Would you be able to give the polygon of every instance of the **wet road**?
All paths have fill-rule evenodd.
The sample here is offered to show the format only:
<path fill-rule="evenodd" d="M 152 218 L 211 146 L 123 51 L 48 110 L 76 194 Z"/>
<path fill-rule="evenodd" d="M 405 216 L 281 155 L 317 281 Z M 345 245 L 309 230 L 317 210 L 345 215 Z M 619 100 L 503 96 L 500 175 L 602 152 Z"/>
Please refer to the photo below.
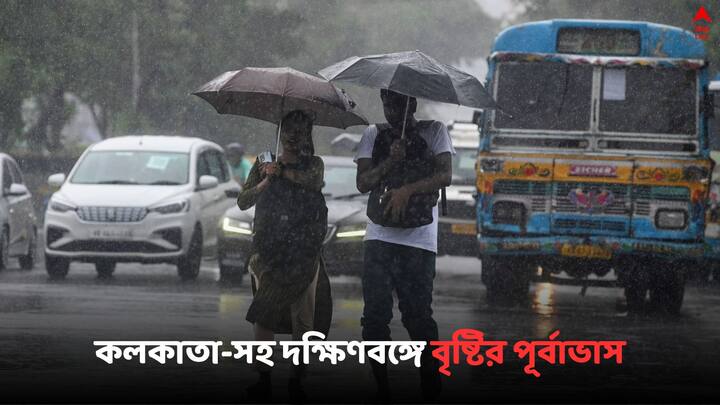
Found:
<path fill-rule="evenodd" d="M 251 328 L 244 318 L 251 296 L 248 283 L 230 287 L 218 285 L 218 271 L 213 262 L 205 262 L 197 282 L 181 283 L 172 266 L 119 264 L 112 280 L 97 280 L 93 265 L 74 264 L 66 281 L 50 281 L 41 267 L 29 272 L 14 267 L 0 272 L 0 383 L 3 401 L 54 402 L 243 402 L 245 386 L 256 378 L 250 366 L 234 361 L 177 366 L 143 365 L 127 362 L 109 366 L 95 357 L 92 340 L 252 340 Z M 623 312 L 623 292 L 617 288 L 591 288 L 581 297 L 580 287 L 534 284 L 529 304 L 511 308 L 487 306 L 479 272 L 480 262 L 473 258 L 439 258 L 433 303 L 442 339 L 448 339 L 457 328 L 474 328 L 485 332 L 487 339 L 506 340 L 512 344 L 518 340 L 545 339 L 552 331 L 561 330 L 561 338 L 572 340 L 628 340 L 623 365 L 536 366 L 543 375 L 538 379 L 522 372 L 525 363 L 506 350 L 506 363 L 492 368 L 453 366 L 453 377 L 444 380 L 443 402 L 592 402 L 625 401 L 662 402 L 718 401 L 714 383 L 720 379 L 720 287 L 689 285 L 684 307 L 679 318 L 649 314 L 634 317 Z M 313 402 L 364 402 L 372 399 L 373 383 L 367 368 L 348 361 L 337 366 L 312 365 L 306 388 Z M 360 340 L 361 288 L 358 277 L 334 276 L 332 282 L 335 309 L 331 340 Z M 420 402 L 416 369 L 403 365 L 391 367 L 396 402 Z M 285 401 L 285 383 L 290 365 L 281 358 L 275 370 L 276 401 Z M 396 340 L 408 339 L 396 313 L 392 330 Z"/>

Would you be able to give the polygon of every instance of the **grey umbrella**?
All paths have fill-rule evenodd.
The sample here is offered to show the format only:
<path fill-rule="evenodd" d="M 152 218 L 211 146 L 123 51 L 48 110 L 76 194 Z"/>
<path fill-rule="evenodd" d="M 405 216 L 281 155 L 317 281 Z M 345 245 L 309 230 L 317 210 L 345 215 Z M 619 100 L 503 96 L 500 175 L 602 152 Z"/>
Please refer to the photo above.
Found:
<path fill-rule="evenodd" d="M 354 56 L 320 70 L 318 74 L 331 81 L 340 81 L 367 87 L 386 89 L 408 96 L 476 108 L 492 109 L 498 106 L 477 78 L 449 65 L 443 64 L 417 50 L 413 51 L 359 57 Z"/>
<path fill-rule="evenodd" d="M 225 72 L 192 93 L 208 102 L 221 114 L 231 114 L 251 117 L 278 124 L 276 150 L 276 156 L 279 151 L 280 122 L 289 111 L 302 110 L 313 116 L 315 125 L 343 128 L 356 125 L 367 125 L 367 120 L 357 111 L 355 102 L 342 90 L 325 80 L 287 67 L 277 68 L 265 68 L 247 67 L 240 70 Z"/>

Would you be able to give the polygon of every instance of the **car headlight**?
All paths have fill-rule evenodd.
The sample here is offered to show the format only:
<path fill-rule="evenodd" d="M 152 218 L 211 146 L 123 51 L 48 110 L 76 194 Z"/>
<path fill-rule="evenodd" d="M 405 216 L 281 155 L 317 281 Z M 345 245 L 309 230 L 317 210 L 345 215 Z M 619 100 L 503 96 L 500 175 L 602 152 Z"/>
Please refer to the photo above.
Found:
<path fill-rule="evenodd" d="M 348 225 L 340 226 L 337 231 L 336 236 L 338 238 L 364 237 L 366 233 L 366 224 L 354 224 L 352 225 Z"/>
<path fill-rule="evenodd" d="M 655 219 L 655 224 L 657 228 L 662 229 L 682 229 L 686 228 L 688 216 L 686 211 L 680 210 L 661 209 L 656 212 Z"/>
<path fill-rule="evenodd" d="M 227 217 L 224 217 L 222 225 L 223 232 L 230 233 L 248 235 L 252 235 L 252 227 L 251 223 L 241 221 Z"/>
<path fill-rule="evenodd" d="M 153 207 L 149 208 L 149 212 L 155 212 L 161 214 L 168 214 L 184 212 L 188 211 L 190 204 L 188 200 L 182 200 L 184 201 L 179 201 L 167 204 L 160 205 Z"/>
<path fill-rule="evenodd" d="M 50 209 L 54 211 L 62 213 L 70 211 L 76 211 L 77 207 L 64 203 L 54 200 L 53 199 L 50 203 Z"/>

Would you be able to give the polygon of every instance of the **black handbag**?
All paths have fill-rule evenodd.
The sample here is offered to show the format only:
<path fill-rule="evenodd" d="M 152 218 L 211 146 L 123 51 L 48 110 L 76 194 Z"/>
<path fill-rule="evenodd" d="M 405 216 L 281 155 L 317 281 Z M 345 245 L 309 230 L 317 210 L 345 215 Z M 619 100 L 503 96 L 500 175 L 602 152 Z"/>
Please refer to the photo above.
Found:
<path fill-rule="evenodd" d="M 404 216 L 398 220 L 392 220 L 390 213 L 385 215 L 386 202 L 381 198 L 385 192 L 434 176 L 434 156 L 426 141 L 419 134 L 420 130 L 426 130 L 434 121 L 419 121 L 415 127 L 406 129 L 405 135 L 406 151 L 404 160 L 394 164 L 392 168 L 380 182 L 371 192 L 368 200 L 367 215 L 376 224 L 387 227 L 408 228 L 413 228 L 427 225 L 433 222 L 433 208 L 437 203 L 439 192 L 413 194 L 409 199 Z M 387 124 L 377 124 L 378 132 L 373 148 L 372 159 L 374 165 L 378 165 L 384 160 L 389 158 L 391 143 L 400 138 L 400 134 Z"/>
<path fill-rule="evenodd" d="M 258 198 L 256 204 L 253 228 L 253 249 L 267 262 L 274 266 L 284 266 L 314 257 L 320 253 L 327 230 L 327 209 L 324 197 L 320 191 L 309 190 L 284 178 L 274 178 Z"/>

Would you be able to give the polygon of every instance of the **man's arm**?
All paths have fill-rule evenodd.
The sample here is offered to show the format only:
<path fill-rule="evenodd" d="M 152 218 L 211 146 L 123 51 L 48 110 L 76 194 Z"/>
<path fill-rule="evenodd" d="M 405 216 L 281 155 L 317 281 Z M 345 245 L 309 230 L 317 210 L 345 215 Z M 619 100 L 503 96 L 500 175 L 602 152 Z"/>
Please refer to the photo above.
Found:
<path fill-rule="evenodd" d="M 359 192 L 366 193 L 375 188 L 383 177 L 389 170 L 391 166 L 390 159 L 386 159 L 376 166 L 374 166 L 371 158 L 362 158 L 357 161 L 357 166 L 356 185 Z"/>
<path fill-rule="evenodd" d="M 389 202 L 386 207 L 385 213 L 391 213 L 394 219 L 397 220 L 403 216 L 409 199 L 413 194 L 434 192 L 444 187 L 450 186 L 452 178 L 452 155 L 448 152 L 444 152 L 434 157 L 434 164 L 435 170 L 433 176 L 421 180 L 414 183 L 408 184 L 398 189 L 388 191 L 383 198 L 390 198 Z"/>
<path fill-rule="evenodd" d="M 391 144 L 390 151 L 390 156 L 377 165 L 373 165 L 371 158 L 360 158 L 357 162 L 358 168 L 356 178 L 356 185 L 359 192 L 366 193 L 375 188 L 392 167 L 393 163 L 401 161 L 405 158 L 405 146 L 404 142 L 400 140 L 396 140 Z"/>

